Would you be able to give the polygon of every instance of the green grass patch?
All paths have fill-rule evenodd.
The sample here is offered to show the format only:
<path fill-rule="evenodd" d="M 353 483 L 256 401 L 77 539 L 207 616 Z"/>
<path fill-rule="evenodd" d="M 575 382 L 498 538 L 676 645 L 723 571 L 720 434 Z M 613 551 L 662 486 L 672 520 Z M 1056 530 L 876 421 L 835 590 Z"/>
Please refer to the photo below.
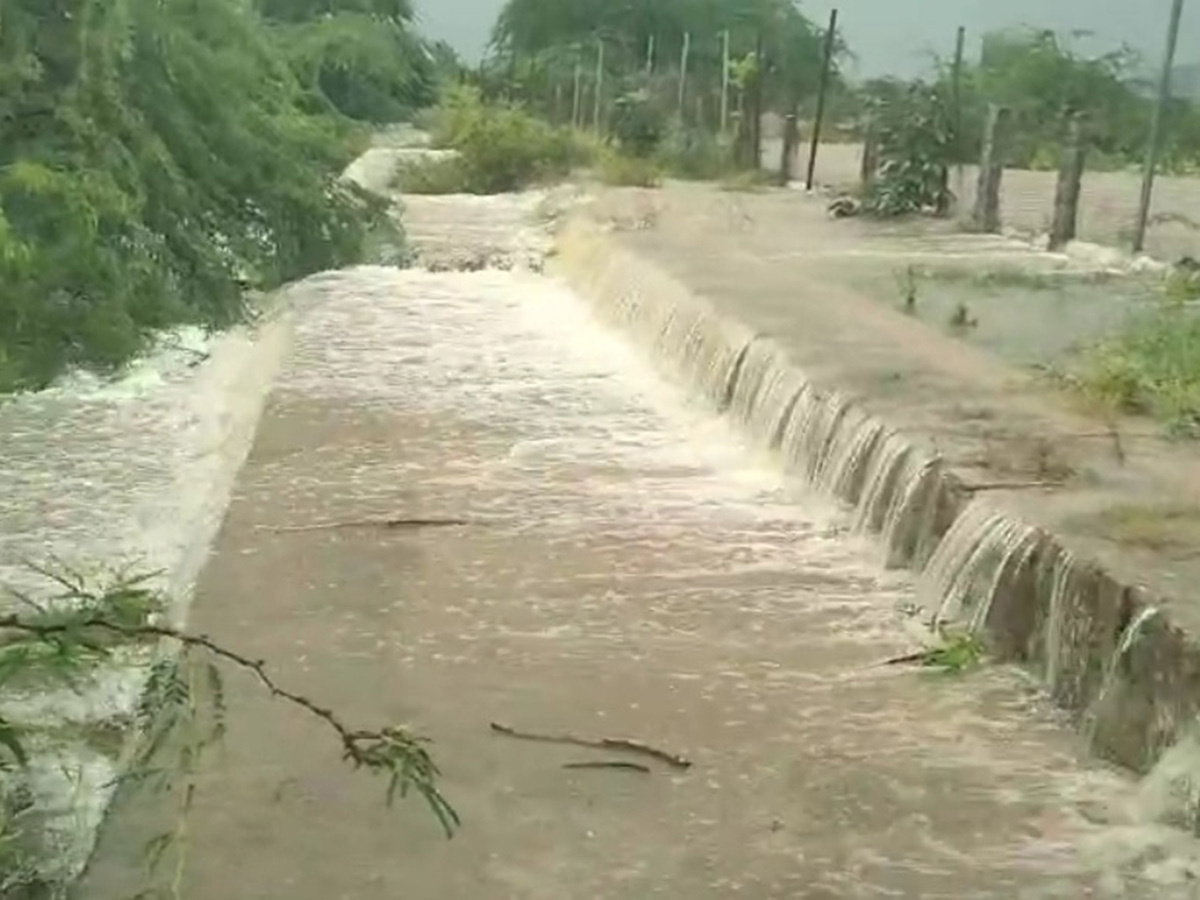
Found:
<path fill-rule="evenodd" d="M 600 158 L 598 168 L 599 179 L 606 185 L 648 188 L 661 187 L 663 176 L 662 168 L 655 160 L 628 155 L 609 148 Z"/>
<path fill-rule="evenodd" d="M 1164 423 L 1172 434 L 1181 437 L 1200 437 L 1200 318 L 1181 304 L 1168 302 L 1137 318 L 1122 332 L 1085 348 L 1067 368 L 1064 376 L 1071 387 L 1091 403 L 1113 413 L 1145 415 Z"/>

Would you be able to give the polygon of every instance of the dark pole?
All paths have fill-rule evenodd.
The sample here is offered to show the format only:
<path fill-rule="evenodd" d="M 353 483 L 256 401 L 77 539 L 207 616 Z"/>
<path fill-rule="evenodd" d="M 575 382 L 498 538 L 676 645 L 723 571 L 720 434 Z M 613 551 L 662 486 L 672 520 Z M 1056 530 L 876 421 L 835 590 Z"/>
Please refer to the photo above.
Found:
<path fill-rule="evenodd" d="M 963 130 L 962 89 L 962 72 L 965 44 L 965 27 L 959 26 L 957 30 L 955 53 L 952 72 L 953 134 L 952 150 L 957 173 L 957 192 L 961 198 L 963 184 L 963 167 L 964 151 L 962 138 Z"/>
<path fill-rule="evenodd" d="M 1141 193 L 1134 238 L 1133 253 L 1143 252 L 1149 216 L 1155 173 L 1161 148 L 1166 110 L 1170 98 L 1172 70 L 1177 45 L 1184 0 L 1174 0 L 1171 8 L 1166 47 L 1157 100 L 1153 116 L 1151 130 L 1146 154 Z"/>
<path fill-rule="evenodd" d="M 764 49 L 764 37 L 763 26 L 760 24 L 756 37 L 755 61 L 756 65 L 752 99 L 752 119 L 750 123 L 751 150 L 752 154 L 751 168 L 756 171 L 762 166 L 762 137 L 761 128 L 763 109 L 765 73 L 766 65 Z"/>
<path fill-rule="evenodd" d="M 818 91 L 817 105 L 813 127 L 806 179 L 806 190 L 812 191 L 814 185 L 815 167 L 825 106 L 827 88 L 831 68 L 838 15 L 838 11 L 835 7 L 831 12 L 828 30 L 825 36 L 823 62 Z"/>
<path fill-rule="evenodd" d="M 965 41 L 965 27 L 959 26 L 957 30 L 955 53 L 952 68 L 952 97 L 954 124 L 954 138 L 956 155 L 961 151 L 962 111 L 961 81 Z"/>

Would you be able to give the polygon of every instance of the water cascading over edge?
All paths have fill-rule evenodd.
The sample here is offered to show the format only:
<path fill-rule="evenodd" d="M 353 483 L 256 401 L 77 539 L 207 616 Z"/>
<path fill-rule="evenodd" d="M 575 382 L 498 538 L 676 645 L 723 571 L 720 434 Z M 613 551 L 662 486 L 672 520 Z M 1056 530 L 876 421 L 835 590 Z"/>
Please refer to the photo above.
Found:
<path fill-rule="evenodd" d="M 1097 567 L 1077 558 L 1046 532 L 973 494 L 935 453 L 866 412 L 852 398 L 811 382 L 770 339 L 726 320 L 674 278 L 633 254 L 589 221 L 576 218 L 559 233 L 557 268 L 591 304 L 599 317 L 630 335 L 664 372 L 709 399 L 718 410 L 731 416 L 759 446 L 777 453 L 789 470 L 854 508 L 857 527 L 882 537 L 888 566 L 908 566 L 920 572 L 920 590 L 931 624 L 958 622 L 983 635 L 999 658 L 1024 663 L 1042 676 L 1054 701 L 1073 714 L 1098 754 L 1142 772 L 1149 771 L 1172 743 L 1188 736 L 1200 710 L 1200 650 L 1135 588 L 1121 585 Z"/>

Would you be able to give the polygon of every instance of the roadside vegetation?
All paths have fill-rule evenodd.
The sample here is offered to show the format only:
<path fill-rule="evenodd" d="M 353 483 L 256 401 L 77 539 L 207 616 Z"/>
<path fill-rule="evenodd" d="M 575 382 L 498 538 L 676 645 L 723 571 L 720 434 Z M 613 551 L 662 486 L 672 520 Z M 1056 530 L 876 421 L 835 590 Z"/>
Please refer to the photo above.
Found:
<path fill-rule="evenodd" d="M 1151 417 L 1164 424 L 1169 433 L 1177 437 L 1200 438 L 1200 322 L 1194 310 L 1176 301 L 1165 299 L 1150 310 L 1136 315 L 1128 326 L 1110 337 L 1086 348 L 1067 364 L 1064 376 L 1073 389 L 1103 413 L 1111 415 L 1141 415 Z"/>
<path fill-rule="evenodd" d="M 208 0 L 71 0 L 48 7 L 39 0 L 15 0 L 5 5 L 0 50 L 4 127 L 0 144 L 0 393 L 42 387 L 69 366 L 113 370 L 142 350 L 155 331 L 186 323 L 220 328 L 246 315 L 245 283 L 265 290 L 305 274 L 360 259 L 372 232 L 390 227 L 382 204 L 335 179 L 366 142 L 370 123 L 393 120 L 433 100 L 437 61 L 411 29 L 411 9 L 402 0 Z"/>
<path fill-rule="evenodd" d="M 494 194 L 515 191 L 563 178 L 576 166 L 589 160 L 590 149 L 581 137 L 567 129 L 555 126 L 530 114 L 519 106 L 501 101 L 487 103 L 476 85 L 461 85 L 448 90 L 440 104 L 429 117 L 434 146 L 452 153 L 419 159 L 403 164 L 396 174 L 395 185 L 399 190 L 410 193 L 455 193 Z"/>

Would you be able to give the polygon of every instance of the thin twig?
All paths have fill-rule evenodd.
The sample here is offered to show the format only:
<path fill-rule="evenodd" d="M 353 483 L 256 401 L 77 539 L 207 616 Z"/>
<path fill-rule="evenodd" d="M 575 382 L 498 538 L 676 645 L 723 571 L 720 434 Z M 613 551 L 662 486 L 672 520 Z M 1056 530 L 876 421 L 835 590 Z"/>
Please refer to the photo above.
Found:
<path fill-rule="evenodd" d="M 281 533 L 289 533 L 339 529 L 346 528 L 372 528 L 389 529 L 435 527 L 453 527 L 473 524 L 470 520 L 453 518 L 422 519 L 418 518 L 392 518 L 390 519 L 368 519 L 339 521 L 290 526 L 260 526 L 261 529 Z"/>
<path fill-rule="evenodd" d="M 567 763 L 563 765 L 563 769 L 614 769 L 634 771 L 646 774 L 651 774 L 651 769 L 643 764 L 626 761 L 584 761 L 582 762 Z"/>
<path fill-rule="evenodd" d="M 552 735 L 518 731 L 508 726 L 493 722 L 490 727 L 496 733 L 518 739 L 551 743 L 569 744 L 593 749 L 620 750 L 652 757 L 680 769 L 688 769 L 693 764 L 688 759 L 633 740 L 613 738 L 587 739 L 568 734 Z"/>

